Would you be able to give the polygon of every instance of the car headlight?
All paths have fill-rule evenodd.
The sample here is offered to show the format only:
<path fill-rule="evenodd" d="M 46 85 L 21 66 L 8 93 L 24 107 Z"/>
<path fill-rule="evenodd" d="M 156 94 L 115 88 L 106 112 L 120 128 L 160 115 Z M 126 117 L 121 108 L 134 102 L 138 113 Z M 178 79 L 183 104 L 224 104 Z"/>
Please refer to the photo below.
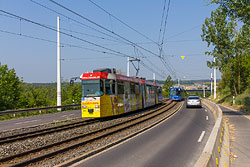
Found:
<path fill-rule="evenodd" d="M 85 109 L 88 107 L 86 105 L 82 105 L 82 108 Z"/>
<path fill-rule="evenodd" d="M 95 105 L 95 108 L 100 108 L 100 105 Z"/>

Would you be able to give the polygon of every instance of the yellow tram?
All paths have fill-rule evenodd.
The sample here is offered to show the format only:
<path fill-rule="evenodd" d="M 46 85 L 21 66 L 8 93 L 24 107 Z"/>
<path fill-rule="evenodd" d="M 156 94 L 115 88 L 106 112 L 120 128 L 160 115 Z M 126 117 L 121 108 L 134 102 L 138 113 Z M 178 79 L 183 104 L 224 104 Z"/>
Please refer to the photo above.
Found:
<path fill-rule="evenodd" d="M 145 79 L 141 79 L 134 77 L 128 77 L 123 75 L 117 74 L 115 69 L 101 69 L 99 70 L 94 70 L 93 73 L 83 73 L 80 78 L 82 82 L 82 99 L 81 103 L 82 113 L 82 117 L 104 117 L 118 115 L 129 112 L 148 107 L 157 104 L 162 97 L 161 92 L 161 86 L 152 82 L 146 81 Z"/>

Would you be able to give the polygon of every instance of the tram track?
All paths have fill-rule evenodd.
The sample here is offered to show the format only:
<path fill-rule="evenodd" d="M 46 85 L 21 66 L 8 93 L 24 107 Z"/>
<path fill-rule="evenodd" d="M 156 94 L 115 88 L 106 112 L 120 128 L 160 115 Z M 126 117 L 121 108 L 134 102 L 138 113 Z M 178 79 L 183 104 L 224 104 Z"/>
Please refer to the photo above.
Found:
<path fill-rule="evenodd" d="M 9 156 L 0 159 L 0 166 L 24 166 L 44 160 L 46 158 L 52 157 L 58 154 L 64 153 L 68 151 L 76 148 L 81 146 L 89 144 L 98 140 L 102 140 L 106 137 L 125 130 L 154 118 L 160 115 L 166 111 L 174 107 L 178 103 L 172 103 L 168 102 L 164 105 L 163 105 L 156 109 L 150 110 L 150 112 L 146 112 L 142 114 L 135 115 L 130 118 L 122 118 L 113 125 L 108 126 L 100 129 L 89 132 L 85 134 L 78 135 L 61 141 L 36 148 L 16 154 Z M 36 135 L 38 134 L 36 133 L 29 136 Z M 66 127 L 69 129 L 74 127 Z M 23 137 L 28 138 L 27 135 Z M 57 131 L 54 128 L 53 131 Z M 51 131 L 48 133 L 52 133 L 50 128 Z M 43 134 L 44 132 L 40 132 Z"/>
<path fill-rule="evenodd" d="M 108 119 L 110 120 L 110 118 L 91 118 L 86 120 L 83 120 L 79 121 L 65 124 L 51 127 L 47 128 L 39 129 L 37 130 L 20 133 L 15 134 L 13 135 L 9 135 L 1 137 L 0 138 L 0 145 L 9 143 L 19 141 L 17 140 L 22 140 L 38 136 L 45 135 L 56 132 L 67 130 L 79 127 L 84 126 L 95 123 L 100 121 L 104 121 Z M 167 100 L 162 101 L 168 103 Z M 122 116 L 124 115 L 119 115 Z M 114 118 L 116 118 L 115 116 Z M 132 112 L 131 113 L 132 115 Z"/>
<path fill-rule="evenodd" d="M 90 124 L 95 123 L 99 121 L 98 119 L 87 119 L 89 120 L 85 120 L 68 124 L 52 127 L 38 130 L 29 132 L 21 133 L 22 134 L 17 134 L 9 136 L 1 137 L 0 140 L 0 145 L 5 144 L 12 142 L 15 142 L 19 140 L 23 140 L 25 139 L 34 137 L 48 134 L 65 130 L 67 130 L 78 127 L 83 126 L 89 125 Z"/>

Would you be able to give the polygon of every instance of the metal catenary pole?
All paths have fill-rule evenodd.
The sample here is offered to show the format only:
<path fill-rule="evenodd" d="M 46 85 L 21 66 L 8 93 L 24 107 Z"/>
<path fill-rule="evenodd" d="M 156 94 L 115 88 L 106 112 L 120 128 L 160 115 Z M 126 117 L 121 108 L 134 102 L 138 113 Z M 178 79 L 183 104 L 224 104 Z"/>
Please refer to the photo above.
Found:
<path fill-rule="evenodd" d="M 211 92 L 210 93 L 211 97 L 212 97 L 213 87 L 213 80 L 212 82 L 213 78 L 213 73 L 211 71 L 211 86 L 210 90 Z"/>
<path fill-rule="evenodd" d="M 214 99 L 216 99 L 216 66 L 214 66 Z M 215 63 L 215 59 L 214 57 L 214 61 Z"/>
<path fill-rule="evenodd" d="M 60 53 L 60 19 L 58 15 L 57 20 L 57 106 L 61 106 L 61 67 L 60 60 L 61 62 Z M 61 108 L 58 108 L 59 111 L 61 111 Z"/>
<path fill-rule="evenodd" d="M 127 61 L 127 76 L 130 76 L 129 71 L 130 73 L 130 58 L 128 56 Z"/>

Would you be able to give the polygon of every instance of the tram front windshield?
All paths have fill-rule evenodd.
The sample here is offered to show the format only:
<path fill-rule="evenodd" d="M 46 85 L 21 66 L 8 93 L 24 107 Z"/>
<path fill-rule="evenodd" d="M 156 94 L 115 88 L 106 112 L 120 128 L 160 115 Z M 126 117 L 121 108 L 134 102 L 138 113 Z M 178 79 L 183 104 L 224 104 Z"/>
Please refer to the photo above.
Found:
<path fill-rule="evenodd" d="M 170 95 L 174 95 L 173 96 L 177 95 L 181 95 L 181 90 L 177 89 L 170 89 Z"/>
<path fill-rule="evenodd" d="M 100 79 L 97 79 L 93 80 L 82 80 L 82 97 L 98 97 L 102 95 L 103 95 L 103 83 Z"/>

